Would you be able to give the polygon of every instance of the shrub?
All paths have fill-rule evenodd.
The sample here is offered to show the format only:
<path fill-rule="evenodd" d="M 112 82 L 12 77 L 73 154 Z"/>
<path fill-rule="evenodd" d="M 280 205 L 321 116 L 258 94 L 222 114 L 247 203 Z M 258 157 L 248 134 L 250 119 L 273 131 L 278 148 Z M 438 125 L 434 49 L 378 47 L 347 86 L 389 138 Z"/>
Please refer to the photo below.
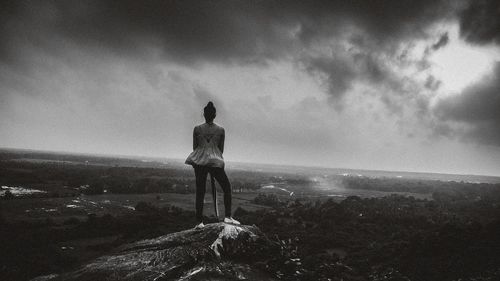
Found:
<path fill-rule="evenodd" d="M 74 217 L 71 217 L 67 219 L 62 223 L 65 225 L 75 225 L 80 223 L 80 220 L 78 218 Z"/>
<path fill-rule="evenodd" d="M 14 199 L 14 196 L 10 190 L 7 190 L 4 195 L 3 198 L 3 199 L 7 200 Z"/>
<path fill-rule="evenodd" d="M 259 193 L 259 195 L 255 197 L 252 201 L 253 203 L 266 206 L 276 207 L 282 204 L 281 203 L 281 202 L 277 196 L 278 195 L 273 194 L 269 194 Z"/>
<path fill-rule="evenodd" d="M 158 212 L 159 210 L 158 208 L 150 203 L 145 202 L 141 201 L 142 202 L 138 202 L 135 207 L 135 210 L 139 212 L 149 213 Z"/>

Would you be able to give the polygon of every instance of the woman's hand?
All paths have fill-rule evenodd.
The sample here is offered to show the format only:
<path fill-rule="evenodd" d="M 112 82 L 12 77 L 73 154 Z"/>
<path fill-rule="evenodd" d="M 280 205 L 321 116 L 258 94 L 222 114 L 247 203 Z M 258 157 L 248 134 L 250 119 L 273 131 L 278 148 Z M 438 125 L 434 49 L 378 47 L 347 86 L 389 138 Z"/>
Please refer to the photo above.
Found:
<path fill-rule="evenodd" d="M 224 150 L 224 148 L 225 135 L 225 131 L 223 128 L 222 130 L 222 134 L 220 138 L 220 140 L 218 146 L 219 149 L 222 154 Z"/>
<path fill-rule="evenodd" d="M 193 152 L 197 147 L 198 146 L 197 139 L 197 128 L 196 126 L 193 130 Z"/>

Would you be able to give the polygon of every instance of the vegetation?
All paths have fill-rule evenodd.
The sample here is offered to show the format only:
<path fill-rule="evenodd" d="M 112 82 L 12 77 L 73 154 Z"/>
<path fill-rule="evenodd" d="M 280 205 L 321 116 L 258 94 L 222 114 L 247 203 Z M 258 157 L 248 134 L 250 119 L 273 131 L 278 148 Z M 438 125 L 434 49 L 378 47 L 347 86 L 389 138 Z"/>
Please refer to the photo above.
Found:
<path fill-rule="evenodd" d="M 484 199 L 496 201 L 500 200 L 500 184 L 484 183 L 479 183 L 448 181 L 414 179 L 392 178 L 383 177 L 379 178 L 351 176 L 347 176 L 342 178 L 342 185 L 348 189 L 356 189 L 371 190 L 389 192 L 431 193 L 434 200 L 441 201 L 474 200 Z"/>
<path fill-rule="evenodd" d="M 481 200 L 457 203 L 452 202 L 444 203 L 395 195 L 389 197 L 364 199 L 354 196 L 337 203 L 332 200 L 312 202 L 291 201 L 284 206 L 252 212 L 239 209 L 235 215 L 247 224 L 256 224 L 270 237 L 278 237 L 290 257 L 281 264 L 272 266 L 276 274 L 285 280 L 439 280 L 498 280 L 500 272 L 500 204 Z"/>
<path fill-rule="evenodd" d="M 276 194 L 270 193 L 265 194 L 263 193 L 259 193 L 252 201 L 253 203 L 261 205 L 273 207 L 277 207 L 281 205 L 283 203 L 282 202 L 278 197 Z"/>
<path fill-rule="evenodd" d="M 246 224 L 255 224 L 271 239 L 279 245 L 280 249 L 269 263 L 258 266 L 283 280 L 433 280 L 498 280 L 500 257 L 500 204 L 482 200 L 474 200 L 467 202 L 439 202 L 394 195 L 388 197 L 364 199 L 352 195 L 339 203 L 331 200 L 313 202 L 301 200 L 283 201 L 273 207 L 251 212 L 238 208 L 235 213 L 236 217 Z M 135 207 L 135 212 L 126 216 L 98 215 L 89 214 L 85 221 L 73 217 L 60 224 L 50 220 L 42 222 L 8 222 L 0 220 L 0 253 L 1 275 L 8 280 L 26 280 L 38 275 L 70 270 L 94 257 L 101 255 L 122 244 L 141 239 L 150 238 L 192 227 L 195 223 L 193 212 L 170 206 L 159 208 L 149 203 L 140 202 Z M 267 199 L 275 197 L 260 194 L 256 198 Z"/>
<path fill-rule="evenodd" d="M 57 223 L 50 219 L 38 222 L 10 222 L 0 219 L 0 272 L 3 280 L 28 280 L 36 276 L 69 270 L 91 259 L 101 255 L 122 244 L 145 238 L 151 238 L 192 227 L 194 223 L 194 213 L 171 206 L 167 206 L 163 208 L 157 208 L 147 203 L 139 203 L 136 207 L 136 212 L 131 215 L 123 216 L 116 216 L 108 215 L 98 216 L 91 214 L 84 220 L 72 217 L 61 223 Z"/>
<path fill-rule="evenodd" d="M 388 196 L 377 198 L 364 198 L 352 196 L 335 201 L 318 191 L 312 192 L 316 185 L 307 176 L 300 174 L 238 170 L 228 170 L 236 200 L 260 205 L 255 212 L 238 207 L 234 216 L 245 224 L 255 224 L 278 246 L 268 263 L 255 265 L 282 280 L 410 280 L 417 281 L 500 280 L 500 184 L 401 178 L 327 175 L 317 177 L 323 181 L 338 183 L 347 190 L 361 193 L 365 190 L 384 192 Z M 2 198 L 0 202 L 0 274 L 2 280 L 28 280 L 36 276 L 70 270 L 125 243 L 158 236 L 192 227 L 195 223 L 194 213 L 168 204 L 162 199 L 171 197 L 190 206 L 192 197 L 172 193 L 193 193 L 195 188 L 193 172 L 186 166 L 109 158 L 35 154 L 44 161 L 34 161 L 32 153 L 8 153 L 0 151 L 0 185 L 34 188 L 47 192 L 18 197 L 7 190 Z M 97 205 L 121 197 L 124 206 Z M 415 198 L 409 195 L 431 194 L 430 200 Z M 271 184 L 277 188 L 259 189 L 265 184 Z M 72 208 L 85 203 L 88 208 Z M 399 192 L 407 195 L 388 195 L 392 192 Z M 128 195 L 100 195 L 108 193 Z M 148 202 L 138 202 L 137 198 Z M 240 191 L 248 192 L 236 195 Z"/>
<path fill-rule="evenodd" d="M 169 193 L 195 193 L 195 181 L 193 171 L 187 167 L 156 168 L 142 167 L 111 167 L 107 166 L 76 164 L 64 165 L 48 162 L 35 163 L 12 161 L 8 161 L 0 161 L 0 185 L 11 186 L 20 186 L 39 189 L 48 192 L 29 195 L 29 197 L 52 197 L 75 196 L 81 193 L 88 194 L 101 194 L 105 193 L 124 194 Z M 263 181 L 268 180 L 268 176 L 262 173 L 239 171 L 229 172 L 231 177 L 234 190 L 239 191 L 257 190 Z"/>

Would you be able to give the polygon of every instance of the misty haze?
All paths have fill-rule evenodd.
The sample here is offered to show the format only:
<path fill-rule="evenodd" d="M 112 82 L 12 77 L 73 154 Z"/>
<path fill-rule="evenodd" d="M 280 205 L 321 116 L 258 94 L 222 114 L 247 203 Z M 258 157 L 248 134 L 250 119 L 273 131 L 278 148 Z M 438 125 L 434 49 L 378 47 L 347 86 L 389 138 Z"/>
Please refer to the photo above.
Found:
<path fill-rule="evenodd" d="M 216 0 L 206 1 L 184 0 L 58 0 L 36 1 L 0 1 L 0 280 L 240 280 L 473 281 L 500 280 L 500 2 L 496 0 L 309 0 Z"/>

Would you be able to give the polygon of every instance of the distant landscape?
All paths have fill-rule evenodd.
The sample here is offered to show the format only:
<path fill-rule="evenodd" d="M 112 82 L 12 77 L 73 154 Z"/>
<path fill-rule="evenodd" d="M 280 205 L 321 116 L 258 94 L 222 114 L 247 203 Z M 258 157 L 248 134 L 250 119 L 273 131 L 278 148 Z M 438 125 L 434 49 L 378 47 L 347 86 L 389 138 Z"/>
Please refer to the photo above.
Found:
<path fill-rule="evenodd" d="M 274 274 L 287 280 L 325 280 L 334 271 L 348 280 L 397 280 L 384 278 L 389 276 L 411 280 L 456 280 L 464 276 L 472 278 L 460 280 L 494 280 L 500 275 L 500 178 L 487 176 L 377 171 L 270 165 L 228 162 L 226 169 L 232 184 L 235 214 L 244 224 L 257 224 L 268 236 L 289 242 L 294 256 L 307 260 L 298 264 L 288 264 Z M 124 243 L 194 227 L 194 199 L 195 183 L 192 168 L 175 159 L 85 155 L 24 150 L 2 149 L 0 153 L 0 253 L 0 275 L 10 280 L 28 280 L 38 275 L 67 271 Z M 207 193 L 205 209 L 208 221 L 215 221 L 211 197 Z"/>

